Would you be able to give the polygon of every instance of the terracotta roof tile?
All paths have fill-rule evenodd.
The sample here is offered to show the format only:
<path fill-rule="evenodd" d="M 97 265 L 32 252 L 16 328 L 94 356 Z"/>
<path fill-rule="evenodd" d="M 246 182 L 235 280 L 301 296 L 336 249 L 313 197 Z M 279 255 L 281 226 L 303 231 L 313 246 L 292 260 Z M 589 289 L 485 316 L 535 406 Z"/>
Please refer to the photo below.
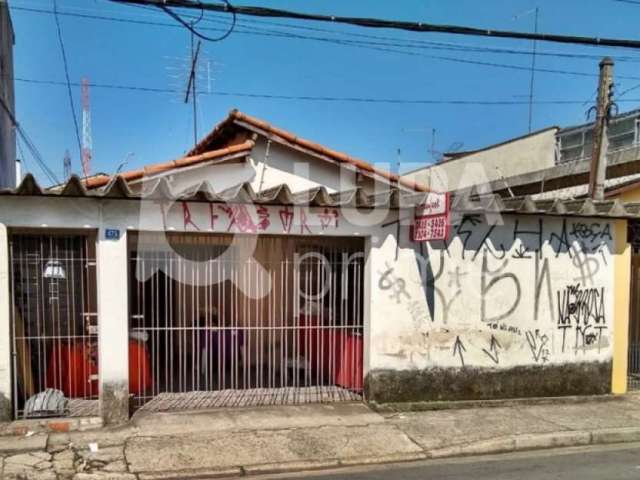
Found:
<path fill-rule="evenodd" d="M 393 183 L 397 183 L 411 189 L 419 191 L 428 191 L 427 187 L 415 181 L 406 179 L 385 170 L 378 168 L 367 162 L 329 148 L 309 140 L 298 137 L 293 133 L 272 125 L 265 121 L 233 109 L 226 119 L 221 122 L 190 151 L 189 155 L 196 154 L 207 149 L 212 142 L 219 136 L 226 127 L 238 122 L 242 122 L 256 129 L 279 137 L 287 142 L 295 144 L 316 154 L 341 163 L 349 164 L 362 171 L 382 177 Z"/>
<path fill-rule="evenodd" d="M 131 181 L 164 172 L 174 169 L 190 166 L 242 152 L 248 152 L 254 147 L 255 143 L 251 139 L 240 144 L 232 145 L 224 148 L 185 157 L 165 162 L 148 165 L 142 168 L 128 171 L 119 174 L 125 181 Z M 101 187 L 109 183 L 113 177 L 106 175 L 100 175 L 82 180 L 88 189 Z"/>

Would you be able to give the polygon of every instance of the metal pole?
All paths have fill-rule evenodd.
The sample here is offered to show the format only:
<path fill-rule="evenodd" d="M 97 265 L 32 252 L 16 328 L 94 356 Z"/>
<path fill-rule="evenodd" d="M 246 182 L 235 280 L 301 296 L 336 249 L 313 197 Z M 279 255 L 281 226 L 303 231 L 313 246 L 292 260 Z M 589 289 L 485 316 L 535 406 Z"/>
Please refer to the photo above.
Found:
<path fill-rule="evenodd" d="M 606 155 L 608 147 L 607 128 L 608 118 L 610 103 L 610 92 L 613 80 L 613 69 L 614 61 L 609 57 L 605 57 L 600 63 L 600 70 L 597 105 L 597 115 L 594 128 L 589 187 L 589 196 L 595 200 L 603 200 L 604 196 L 604 187 L 606 176 Z"/>

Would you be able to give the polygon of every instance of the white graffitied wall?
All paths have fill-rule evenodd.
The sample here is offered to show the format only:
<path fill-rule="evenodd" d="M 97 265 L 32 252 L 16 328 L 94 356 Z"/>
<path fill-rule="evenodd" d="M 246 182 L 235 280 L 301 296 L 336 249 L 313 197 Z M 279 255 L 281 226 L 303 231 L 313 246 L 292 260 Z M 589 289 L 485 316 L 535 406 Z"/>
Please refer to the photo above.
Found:
<path fill-rule="evenodd" d="M 609 361 L 612 355 L 613 301 L 613 228 L 609 222 L 595 219 L 524 216 L 503 216 L 501 225 L 489 225 L 484 217 L 470 216 L 458 221 L 446 246 L 443 242 L 434 242 L 421 248 L 406 244 L 397 250 L 395 239 L 389 235 L 371 253 L 372 284 L 370 369 L 390 369 L 395 370 L 469 366 L 503 368 L 525 365 L 562 364 L 576 362 Z"/>

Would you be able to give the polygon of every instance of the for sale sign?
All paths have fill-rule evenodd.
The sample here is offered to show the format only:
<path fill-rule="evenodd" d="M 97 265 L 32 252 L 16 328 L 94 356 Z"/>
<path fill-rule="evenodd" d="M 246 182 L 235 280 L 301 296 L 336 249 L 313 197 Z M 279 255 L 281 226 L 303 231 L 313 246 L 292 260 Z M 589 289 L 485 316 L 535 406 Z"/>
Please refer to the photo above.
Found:
<path fill-rule="evenodd" d="M 447 240 L 450 226 L 450 198 L 449 193 L 430 192 L 423 203 L 416 207 L 416 211 L 412 233 L 413 241 Z"/>

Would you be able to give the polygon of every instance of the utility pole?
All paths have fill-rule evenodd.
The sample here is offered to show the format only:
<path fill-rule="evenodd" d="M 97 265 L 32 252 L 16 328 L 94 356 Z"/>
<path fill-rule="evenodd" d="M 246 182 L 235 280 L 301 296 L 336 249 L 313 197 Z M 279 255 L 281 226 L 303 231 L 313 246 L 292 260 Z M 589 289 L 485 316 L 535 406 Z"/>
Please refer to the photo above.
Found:
<path fill-rule="evenodd" d="M 593 148 L 592 152 L 589 185 L 589 196 L 595 200 L 603 200 L 606 175 L 606 157 L 608 146 L 607 126 L 609 119 L 610 110 L 613 91 L 613 69 L 614 61 L 609 57 L 605 57 L 599 64 L 600 69 L 596 113 L 597 111 L 593 135 Z"/>

